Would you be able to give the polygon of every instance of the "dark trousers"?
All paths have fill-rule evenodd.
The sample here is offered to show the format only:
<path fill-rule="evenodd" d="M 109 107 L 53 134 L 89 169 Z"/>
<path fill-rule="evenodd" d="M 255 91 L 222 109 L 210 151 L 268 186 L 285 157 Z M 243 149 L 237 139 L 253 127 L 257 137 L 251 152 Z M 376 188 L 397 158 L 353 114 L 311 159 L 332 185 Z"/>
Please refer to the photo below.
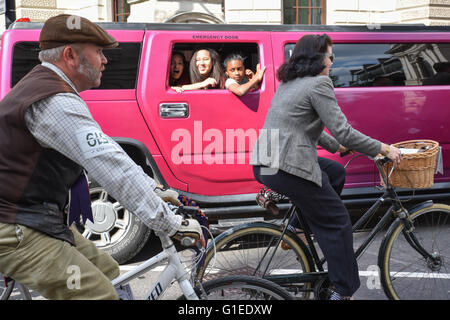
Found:
<path fill-rule="evenodd" d="M 261 167 L 253 167 L 255 178 L 259 182 L 279 193 L 288 196 L 300 210 L 314 235 L 327 261 L 330 282 L 334 285 L 336 291 L 343 296 L 351 296 L 360 286 L 357 262 L 354 253 L 352 227 L 349 214 L 340 197 L 345 180 L 345 170 L 341 164 L 328 159 L 319 157 L 318 161 L 322 172 L 322 188 L 312 182 L 280 170 L 276 174 L 270 175 L 261 174 Z"/>

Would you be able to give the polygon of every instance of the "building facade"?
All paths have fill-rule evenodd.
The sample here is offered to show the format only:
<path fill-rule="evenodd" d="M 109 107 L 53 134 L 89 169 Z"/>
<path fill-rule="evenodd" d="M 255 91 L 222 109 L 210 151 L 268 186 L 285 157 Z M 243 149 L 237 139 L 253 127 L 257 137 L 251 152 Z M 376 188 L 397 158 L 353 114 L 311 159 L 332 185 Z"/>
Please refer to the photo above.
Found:
<path fill-rule="evenodd" d="M 450 25 L 450 0 L 182 0 L 178 1 L 164 0 L 12 0 L 0 0 L 0 33 L 12 22 L 20 18 L 28 18 L 32 21 L 43 21 L 52 16 L 62 13 L 77 14 L 98 22 L 113 21 L 143 22 L 218 23 L 241 24 L 326 24 L 331 25 L 354 24 L 405 24 Z"/>
<path fill-rule="evenodd" d="M 354 24 L 401 24 L 450 25 L 450 0 L 224 0 L 224 7 L 225 19 L 227 23 L 250 24 L 326 24 L 331 25 Z"/>

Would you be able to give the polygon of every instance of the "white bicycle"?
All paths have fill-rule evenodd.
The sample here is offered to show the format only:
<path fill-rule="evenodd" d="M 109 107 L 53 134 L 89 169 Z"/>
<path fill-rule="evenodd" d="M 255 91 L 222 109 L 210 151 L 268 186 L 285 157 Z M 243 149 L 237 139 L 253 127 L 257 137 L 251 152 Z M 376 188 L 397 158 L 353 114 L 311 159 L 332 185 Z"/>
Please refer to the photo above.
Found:
<path fill-rule="evenodd" d="M 270 281 L 257 277 L 241 275 L 223 277 L 202 283 L 197 279 L 195 271 L 205 251 L 201 247 L 200 254 L 196 257 L 196 262 L 192 264 L 193 271 L 183 265 L 173 241 L 166 234 L 160 237 L 163 251 L 122 275 L 111 281 L 122 299 L 133 299 L 134 296 L 129 285 L 131 281 L 142 275 L 161 264 L 167 264 L 156 280 L 145 295 L 145 299 L 152 300 L 159 299 L 175 280 L 179 284 L 182 294 L 178 299 L 195 300 L 292 300 L 293 296 L 284 288 Z M 15 299 L 22 299 L 27 300 L 32 298 L 28 289 L 9 278 L 5 278 L 4 283 L 0 285 L 0 300 Z M 191 214 L 197 212 L 197 208 L 180 206 L 176 212 L 190 218 L 197 218 Z M 192 244 L 196 240 L 191 238 L 185 238 L 181 240 L 181 244 Z"/>

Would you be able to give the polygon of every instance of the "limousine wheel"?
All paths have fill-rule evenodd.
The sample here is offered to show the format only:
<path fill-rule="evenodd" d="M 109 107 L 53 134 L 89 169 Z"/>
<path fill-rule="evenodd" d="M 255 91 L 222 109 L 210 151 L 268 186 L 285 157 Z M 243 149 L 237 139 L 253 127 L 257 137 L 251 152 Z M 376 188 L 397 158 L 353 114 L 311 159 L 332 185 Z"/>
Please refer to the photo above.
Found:
<path fill-rule="evenodd" d="M 83 236 L 95 243 L 97 247 L 107 252 L 120 264 L 127 262 L 139 253 L 151 234 L 151 230 L 138 218 L 133 214 L 127 210 L 101 187 L 95 186 L 90 189 L 92 208 L 94 223 L 88 220 L 81 231 Z"/>

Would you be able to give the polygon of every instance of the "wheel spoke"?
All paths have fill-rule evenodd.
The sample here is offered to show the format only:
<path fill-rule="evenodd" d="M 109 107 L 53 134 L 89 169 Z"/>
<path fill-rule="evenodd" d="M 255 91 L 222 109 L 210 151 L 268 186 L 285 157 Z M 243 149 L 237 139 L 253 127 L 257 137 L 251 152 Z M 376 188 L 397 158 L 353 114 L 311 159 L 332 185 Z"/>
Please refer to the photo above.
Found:
<path fill-rule="evenodd" d="M 84 233 L 83 231 L 82 236 L 86 238 L 87 239 L 91 239 L 91 238 L 93 234 L 91 230 L 87 228 L 85 228 Z"/>
<path fill-rule="evenodd" d="M 108 200 L 108 194 L 103 188 L 99 195 L 99 198 L 98 199 L 103 202 L 107 202 Z"/>
<path fill-rule="evenodd" d="M 112 207 L 113 207 L 113 209 L 117 212 L 123 209 L 124 208 L 119 202 L 115 202 Z"/>
<path fill-rule="evenodd" d="M 115 223 L 114 227 L 118 228 L 122 230 L 125 230 L 127 226 L 127 223 L 125 221 L 119 220 L 117 219 Z"/>
<path fill-rule="evenodd" d="M 424 259 L 422 255 L 402 236 L 404 225 L 400 224 L 389 234 L 385 236 L 387 245 L 382 254 L 384 261 L 382 265 L 387 266 L 387 269 L 383 270 L 384 275 L 383 280 L 383 285 L 390 298 L 409 299 L 441 299 L 448 300 L 450 297 L 450 284 L 447 265 L 448 261 L 445 256 L 444 252 L 449 248 L 450 244 L 448 235 L 450 231 L 449 219 L 450 213 L 450 207 L 442 204 L 433 204 L 432 206 L 420 210 L 410 215 L 415 227 L 414 234 L 422 247 L 430 254 L 436 254 L 439 260 Z"/>
<path fill-rule="evenodd" d="M 105 245 L 109 245 L 111 242 L 111 238 L 109 232 L 105 232 L 101 234 L 102 241 L 103 241 Z"/>

